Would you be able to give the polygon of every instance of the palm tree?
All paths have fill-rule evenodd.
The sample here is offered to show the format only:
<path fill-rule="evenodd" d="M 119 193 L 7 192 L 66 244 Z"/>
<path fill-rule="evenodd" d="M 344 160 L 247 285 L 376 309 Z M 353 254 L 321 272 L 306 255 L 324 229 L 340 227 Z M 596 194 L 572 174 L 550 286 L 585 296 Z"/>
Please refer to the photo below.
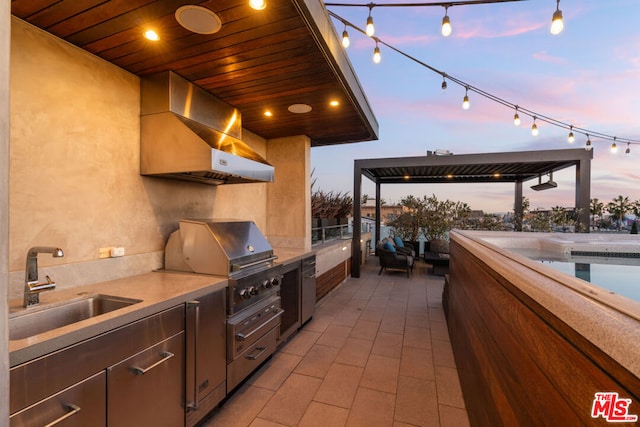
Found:
<path fill-rule="evenodd" d="M 622 228 L 622 222 L 626 214 L 630 212 L 631 208 L 631 203 L 628 197 L 620 195 L 610 201 L 607 206 L 607 211 L 616 219 L 617 223 L 617 228 L 620 232 Z"/>
<path fill-rule="evenodd" d="M 600 202 L 598 198 L 592 198 L 590 201 L 590 211 L 592 218 L 592 228 L 595 228 L 596 222 L 596 216 L 599 218 L 603 215 L 604 211 L 604 203 Z"/>

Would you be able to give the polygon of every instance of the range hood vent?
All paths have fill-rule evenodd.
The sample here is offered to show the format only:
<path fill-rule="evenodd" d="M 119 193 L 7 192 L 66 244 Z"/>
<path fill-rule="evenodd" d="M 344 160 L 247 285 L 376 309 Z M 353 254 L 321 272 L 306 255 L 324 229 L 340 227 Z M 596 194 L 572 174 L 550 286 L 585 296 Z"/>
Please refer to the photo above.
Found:
<path fill-rule="evenodd" d="M 239 183 L 264 182 L 274 182 L 274 168 L 268 162 L 249 147 L 241 138 L 242 127 L 240 112 L 234 108 L 172 72 L 164 72 L 142 79 L 141 84 L 141 174 L 198 182 L 213 185 Z"/>

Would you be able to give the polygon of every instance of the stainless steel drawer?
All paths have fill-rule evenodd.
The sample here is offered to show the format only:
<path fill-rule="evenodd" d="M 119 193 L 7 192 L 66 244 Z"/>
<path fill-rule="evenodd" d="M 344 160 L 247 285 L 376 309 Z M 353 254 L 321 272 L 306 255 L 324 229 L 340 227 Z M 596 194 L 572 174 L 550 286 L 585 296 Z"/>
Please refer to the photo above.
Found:
<path fill-rule="evenodd" d="M 279 323 L 260 339 L 247 348 L 235 359 L 227 365 L 227 393 L 230 392 L 275 351 L 277 339 L 279 334 Z"/>
<path fill-rule="evenodd" d="M 184 425 L 184 408 L 183 404 L 184 382 L 184 331 L 149 348 L 107 369 L 107 418 L 109 426 L 125 427 L 156 426 L 177 426 Z"/>
<path fill-rule="evenodd" d="M 106 426 L 106 374 L 104 370 L 92 376 L 47 398 L 28 407 L 10 416 L 10 427 L 18 427 L 53 425 L 58 425 L 67 427 Z"/>

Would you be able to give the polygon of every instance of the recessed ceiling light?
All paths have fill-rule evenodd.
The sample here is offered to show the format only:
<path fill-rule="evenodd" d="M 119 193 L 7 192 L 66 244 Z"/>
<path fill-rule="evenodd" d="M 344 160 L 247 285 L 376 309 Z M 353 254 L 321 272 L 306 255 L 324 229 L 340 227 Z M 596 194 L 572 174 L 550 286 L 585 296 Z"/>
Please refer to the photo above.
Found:
<path fill-rule="evenodd" d="M 149 40 L 153 41 L 157 41 L 159 40 L 159 36 L 154 30 L 148 29 L 150 30 L 145 31 L 144 36 L 146 38 Z"/>
<path fill-rule="evenodd" d="M 267 110 L 264 113 L 264 114 L 266 117 L 270 117 L 274 114 L 271 111 Z"/>
<path fill-rule="evenodd" d="M 175 17 L 178 23 L 186 29 L 195 33 L 202 34 L 213 34 L 217 32 L 221 29 L 222 23 L 219 17 L 212 11 L 202 6 L 190 5 L 185 5 L 177 9 L 175 13 Z"/>
<path fill-rule="evenodd" d="M 311 112 L 312 108 L 310 105 L 304 104 L 293 104 L 288 107 L 289 111 L 293 113 L 300 114 Z"/>
<path fill-rule="evenodd" d="M 340 105 L 339 101 L 335 100 L 331 100 L 333 101 L 330 101 L 330 106 L 335 107 Z"/>

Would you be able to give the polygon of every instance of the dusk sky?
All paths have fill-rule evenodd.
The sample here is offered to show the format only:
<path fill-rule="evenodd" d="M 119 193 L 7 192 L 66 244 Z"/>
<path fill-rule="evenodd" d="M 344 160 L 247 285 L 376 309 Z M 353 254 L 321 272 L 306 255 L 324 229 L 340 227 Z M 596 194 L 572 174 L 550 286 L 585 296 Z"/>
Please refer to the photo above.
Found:
<path fill-rule="evenodd" d="M 448 13 L 454 31 L 447 39 L 440 34 L 444 7 L 374 7 L 372 11 L 376 37 L 399 50 L 476 88 L 540 114 L 579 127 L 624 139 L 640 140 L 640 0 L 561 0 L 565 31 L 554 37 L 549 30 L 556 0 L 530 0 L 519 2 L 449 7 Z M 568 130 L 538 121 L 539 136 L 531 136 L 532 118 L 521 114 L 522 124 L 517 128 L 513 123 L 514 110 L 470 92 L 470 109 L 462 110 L 465 88 L 449 81 L 446 91 L 441 90 L 442 76 L 382 45 L 380 64 L 373 64 L 372 57 L 375 42 L 348 26 L 351 43 L 347 53 L 379 123 L 379 141 L 313 148 L 311 154 L 316 190 L 353 193 L 353 161 L 359 159 L 426 155 L 427 150 L 449 150 L 455 154 L 583 148 L 587 137 L 578 133 L 573 144 L 567 142 Z M 591 196 L 605 202 L 620 194 L 635 200 L 640 199 L 640 144 L 630 144 L 631 156 L 625 156 L 626 143 L 618 143 L 617 155 L 610 152 L 611 141 L 591 136 L 593 148 Z M 474 208 L 490 212 L 504 212 L 513 210 L 513 184 L 475 185 L 461 184 L 417 185 L 383 185 L 382 196 L 388 203 L 399 202 L 402 197 L 437 194 L 438 198 L 464 201 Z M 523 195 L 530 199 L 531 208 L 573 207 L 575 190 L 574 167 L 553 176 L 558 185 L 556 189 L 538 192 L 528 189 L 538 181 L 525 182 Z M 328 6 L 329 10 L 361 28 L 365 27 L 369 8 Z M 363 194 L 375 195 L 375 186 L 363 177 Z M 345 29 L 340 21 L 332 20 L 339 34 Z M 349 0 L 344 3 L 367 4 Z"/>

